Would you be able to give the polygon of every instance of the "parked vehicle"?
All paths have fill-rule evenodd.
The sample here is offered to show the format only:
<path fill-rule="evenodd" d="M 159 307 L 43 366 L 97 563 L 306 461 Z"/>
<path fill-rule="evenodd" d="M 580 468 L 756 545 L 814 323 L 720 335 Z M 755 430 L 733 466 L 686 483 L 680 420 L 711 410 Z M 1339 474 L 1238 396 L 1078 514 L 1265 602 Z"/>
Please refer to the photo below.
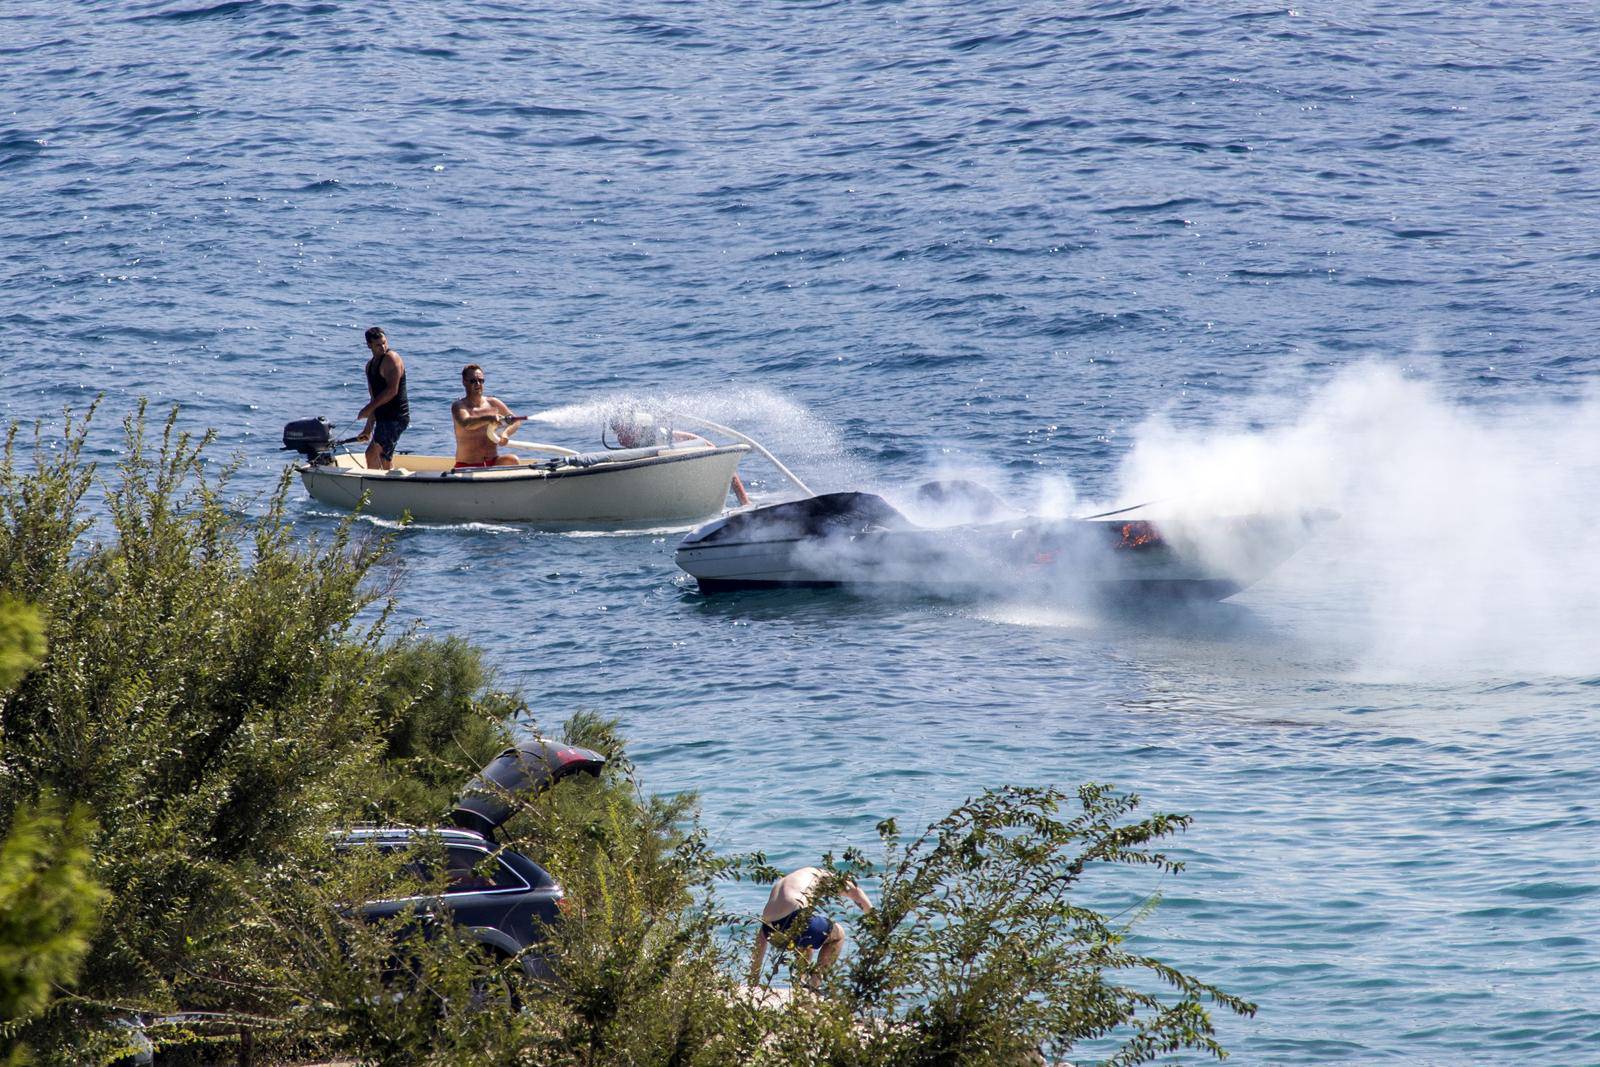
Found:
<path fill-rule="evenodd" d="M 361 917 L 372 922 L 415 911 L 427 921 L 446 920 L 466 930 L 470 937 L 499 959 L 518 958 L 526 974 L 547 976 L 548 967 L 540 953 L 527 951 L 543 939 L 545 928 L 559 921 L 563 891 L 556 877 L 526 856 L 496 844 L 495 834 L 517 809 L 520 797 L 536 794 L 574 773 L 598 774 L 606 761 L 598 752 L 535 738 L 501 753 L 468 783 L 451 814 L 452 828 L 378 827 L 342 831 L 334 845 L 342 851 L 373 847 L 381 853 L 412 852 L 406 871 L 416 882 L 435 883 L 441 871 L 434 864 L 443 863 L 443 894 L 408 895 L 366 902 L 360 908 Z"/>

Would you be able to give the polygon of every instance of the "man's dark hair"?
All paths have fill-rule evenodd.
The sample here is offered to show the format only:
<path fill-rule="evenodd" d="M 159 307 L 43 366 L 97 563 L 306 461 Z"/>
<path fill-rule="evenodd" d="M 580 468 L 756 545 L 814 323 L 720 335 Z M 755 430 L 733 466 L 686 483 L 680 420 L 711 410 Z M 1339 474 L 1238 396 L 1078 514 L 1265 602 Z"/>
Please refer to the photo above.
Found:
<path fill-rule="evenodd" d="M 365 332 L 365 340 L 369 343 L 378 339 L 386 339 L 384 332 L 380 327 L 375 326 L 368 328 Z"/>
<path fill-rule="evenodd" d="M 469 375 L 476 371 L 482 373 L 482 367 L 475 363 L 469 363 L 463 367 L 461 374 L 464 383 Z"/>

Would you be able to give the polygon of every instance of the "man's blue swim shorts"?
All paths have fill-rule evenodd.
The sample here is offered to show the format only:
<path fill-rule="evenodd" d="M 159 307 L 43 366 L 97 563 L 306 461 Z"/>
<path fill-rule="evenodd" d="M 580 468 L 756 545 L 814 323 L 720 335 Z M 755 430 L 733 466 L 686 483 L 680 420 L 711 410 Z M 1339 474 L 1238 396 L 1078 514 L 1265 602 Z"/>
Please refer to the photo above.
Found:
<path fill-rule="evenodd" d="M 374 424 L 373 439 L 380 447 L 383 462 L 392 462 L 399 438 L 409 425 L 409 420 L 393 420 L 377 419 Z"/>
<path fill-rule="evenodd" d="M 815 949 L 820 948 L 835 925 L 833 920 L 821 912 L 814 912 L 804 930 L 794 937 L 794 945 L 799 948 Z M 770 933 L 788 933 L 801 913 L 797 911 L 783 917 L 763 924 Z"/>

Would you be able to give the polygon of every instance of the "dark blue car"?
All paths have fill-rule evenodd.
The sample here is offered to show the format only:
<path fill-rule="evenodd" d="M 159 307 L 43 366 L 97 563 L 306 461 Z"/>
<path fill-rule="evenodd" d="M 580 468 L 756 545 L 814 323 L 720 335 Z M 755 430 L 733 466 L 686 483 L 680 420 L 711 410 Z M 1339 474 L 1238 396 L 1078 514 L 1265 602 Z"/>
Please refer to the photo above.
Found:
<path fill-rule="evenodd" d="M 367 902 L 359 909 L 364 919 L 378 920 L 413 911 L 429 919 L 445 919 L 463 929 L 497 959 L 519 958 L 524 971 L 538 977 L 548 973 L 541 954 L 527 951 L 543 937 L 543 928 L 558 921 L 563 891 L 556 879 L 536 862 L 495 842 L 496 832 L 515 811 L 522 797 L 538 793 L 573 773 L 599 774 L 605 757 L 589 750 L 536 738 L 500 753 L 466 787 L 449 817 L 455 827 L 434 829 L 391 827 L 342 831 L 335 846 L 343 850 L 371 847 L 383 852 L 415 852 L 417 856 L 409 873 L 420 881 L 433 881 L 438 873 L 431 864 L 443 862 L 445 887 L 443 895 L 408 896 Z"/>

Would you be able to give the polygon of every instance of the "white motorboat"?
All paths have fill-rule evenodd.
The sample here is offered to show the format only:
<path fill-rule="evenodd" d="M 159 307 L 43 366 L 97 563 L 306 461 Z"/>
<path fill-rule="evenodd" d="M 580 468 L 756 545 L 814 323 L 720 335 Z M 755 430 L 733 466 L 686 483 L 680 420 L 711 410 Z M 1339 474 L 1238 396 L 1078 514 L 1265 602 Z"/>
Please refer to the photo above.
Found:
<path fill-rule="evenodd" d="M 388 471 L 367 469 L 362 455 L 336 452 L 331 426 L 321 418 L 292 422 L 285 428 L 284 447 L 300 452 L 306 461 L 294 465 L 312 498 L 338 508 L 362 508 L 371 515 L 439 522 L 512 521 L 556 528 L 630 527 L 693 522 L 721 512 L 739 463 L 751 449 L 745 444 L 720 445 L 701 439 L 658 446 L 582 453 L 559 446 L 514 441 L 505 443 L 554 455 L 549 458 L 519 459 L 515 465 L 456 469 L 453 457 L 397 453 Z"/>
<path fill-rule="evenodd" d="M 1177 597 L 1221 601 L 1255 582 L 1296 552 L 1331 512 L 1160 519 L 1135 517 L 1149 505 L 1085 519 L 1045 519 L 996 508 L 976 520 L 948 526 L 919 526 L 876 494 L 847 492 L 827 494 L 728 515 L 689 534 L 679 546 L 675 560 L 705 592 L 782 587 L 896 587 L 933 593 L 990 593 L 1071 598 Z"/>

